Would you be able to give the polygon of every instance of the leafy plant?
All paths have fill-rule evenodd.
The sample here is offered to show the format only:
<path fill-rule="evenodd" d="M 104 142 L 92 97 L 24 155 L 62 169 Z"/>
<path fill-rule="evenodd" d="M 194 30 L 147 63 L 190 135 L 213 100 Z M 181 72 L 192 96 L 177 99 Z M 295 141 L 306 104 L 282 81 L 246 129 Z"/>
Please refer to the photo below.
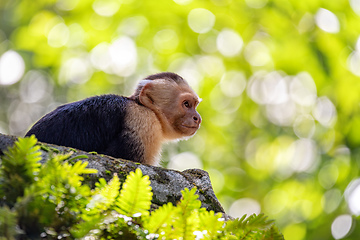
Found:
<path fill-rule="evenodd" d="M 97 172 L 96 170 L 86 168 L 87 162 L 83 162 L 77 157 L 72 159 L 70 154 L 52 154 L 42 166 L 39 162 L 41 153 L 34 137 L 20 139 L 13 147 L 9 149 L 1 159 L 0 180 L 1 180 L 0 237 L 9 239 L 22 238 L 76 238 L 93 237 L 99 239 L 221 239 L 283 239 L 281 234 L 271 221 L 262 214 L 226 221 L 222 217 L 221 213 L 215 213 L 202 208 L 195 189 L 183 189 L 181 201 L 175 206 L 171 203 L 166 204 L 155 210 L 150 211 L 152 192 L 148 176 L 143 176 L 139 168 L 129 174 L 122 186 L 117 174 L 108 182 L 101 178 L 93 190 L 85 184 L 83 175 Z M 9 184 L 15 183 L 15 189 L 11 189 Z M 16 184 L 18 179 L 24 185 Z"/>
<path fill-rule="evenodd" d="M 38 174 L 40 168 L 40 164 L 38 163 L 41 159 L 41 152 L 39 151 L 40 147 L 35 145 L 37 141 L 35 137 L 32 136 L 28 138 L 21 138 L 16 142 L 14 147 L 9 149 L 2 158 L 1 164 L 0 181 L 1 186 L 0 191 L 0 202 L 5 201 L 9 206 L 13 206 L 15 203 L 18 196 L 23 196 L 25 188 L 35 182 L 35 178 Z"/>

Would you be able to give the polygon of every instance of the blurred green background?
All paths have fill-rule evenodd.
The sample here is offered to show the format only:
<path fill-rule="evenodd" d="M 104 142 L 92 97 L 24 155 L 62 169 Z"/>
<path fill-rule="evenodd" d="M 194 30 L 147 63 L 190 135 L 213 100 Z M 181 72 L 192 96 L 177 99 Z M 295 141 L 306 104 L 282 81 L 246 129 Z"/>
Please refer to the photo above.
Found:
<path fill-rule="evenodd" d="M 203 119 L 201 128 L 191 140 L 165 145 L 162 158 L 164 167 L 179 169 L 196 167 L 209 171 L 215 192 L 228 213 L 235 217 L 248 213 L 263 212 L 275 221 L 287 239 L 360 239 L 360 172 L 360 0 L 187 0 L 0 0 L 0 132 L 22 137 L 29 127 L 43 115 L 61 104 L 91 96 L 108 93 L 130 95 L 138 81 L 148 75 L 163 71 L 172 71 L 184 76 L 203 100 L 198 109 Z"/>

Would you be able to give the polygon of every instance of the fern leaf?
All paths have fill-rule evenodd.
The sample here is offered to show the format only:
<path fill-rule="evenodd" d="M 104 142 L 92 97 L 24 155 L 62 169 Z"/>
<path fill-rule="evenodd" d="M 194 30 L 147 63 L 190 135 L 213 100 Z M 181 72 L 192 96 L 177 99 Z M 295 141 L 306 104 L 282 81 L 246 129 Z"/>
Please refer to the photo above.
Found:
<path fill-rule="evenodd" d="M 220 213 L 214 214 L 214 211 L 208 211 L 204 210 L 206 211 L 201 211 L 199 212 L 200 224 L 200 230 L 202 231 L 206 230 L 205 238 L 208 239 L 215 239 L 218 234 L 218 231 L 221 231 L 224 223 L 222 220 L 222 214 Z"/>
<path fill-rule="evenodd" d="M 131 216 L 137 213 L 144 214 L 148 214 L 148 211 L 150 208 L 152 196 L 152 189 L 150 185 L 150 181 L 148 176 L 143 176 L 141 171 L 138 167 L 135 172 L 131 172 L 127 177 L 122 187 L 119 198 L 117 202 L 117 209 L 116 209 L 119 213 L 124 215 Z"/>
<path fill-rule="evenodd" d="M 39 151 L 40 147 L 36 145 L 37 141 L 35 137 L 31 136 L 26 138 L 18 138 L 13 147 L 9 148 L 2 157 L 2 161 L 0 179 L 1 185 L 2 185 L 0 193 L 2 196 L 6 196 L 7 203 L 11 206 L 15 203 L 17 197 L 23 196 L 25 188 L 35 181 L 35 178 L 38 173 L 40 168 L 41 152 Z"/>
<path fill-rule="evenodd" d="M 195 187 L 190 190 L 186 188 L 185 189 L 181 191 L 182 195 L 182 199 L 181 200 L 177 206 L 179 208 L 182 210 L 183 215 L 190 215 L 192 210 L 198 209 L 201 207 L 201 203 L 198 199 L 198 195 L 195 194 L 197 189 Z"/>
<path fill-rule="evenodd" d="M 151 214 L 144 222 L 144 228 L 146 229 L 151 233 L 159 234 L 164 227 L 171 225 L 172 218 L 174 214 L 174 207 L 171 202 L 169 202 L 151 213 Z"/>
<path fill-rule="evenodd" d="M 198 195 L 195 194 L 196 188 L 190 190 L 186 188 L 182 191 L 182 198 L 180 202 L 176 206 L 174 219 L 172 229 L 168 229 L 169 238 L 174 238 L 179 239 L 177 238 L 188 239 L 194 239 L 195 237 L 194 232 L 198 230 L 200 224 L 199 213 L 198 211 L 201 206 L 201 202 L 198 199 Z"/>
<path fill-rule="evenodd" d="M 284 237 L 283 236 L 275 225 L 272 225 L 264 234 L 262 238 L 264 240 L 284 240 Z"/>
<path fill-rule="evenodd" d="M 15 239 L 15 236 L 17 232 L 16 223 L 16 214 L 12 211 L 6 206 L 0 208 L 0 239 Z"/>
<path fill-rule="evenodd" d="M 96 192 L 101 190 L 102 188 L 106 187 L 107 183 L 105 179 L 104 178 L 100 178 L 95 184 L 96 187 L 94 191 Z"/>
<path fill-rule="evenodd" d="M 196 233 L 199 232 L 199 215 L 197 209 L 186 216 L 181 215 L 181 211 L 176 211 L 172 221 L 172 225 L 166 225 L 163 229 L 162 227 L 162 232 L 165 232 L 166 239 L 176 239 L 191 240 L 196 238 Z"/>
<path fill-rule="evenodd" d="M 69 173 L 72 174 L 79 174 L 77 175 L 88 174 L 97 173 L 97 171 L 96 169 L 92 169 L 86 168 L 88 164 L 88 162 L 77 161 L 76 163 L 72 165 L 69 163 L 65 163 L 63 164 L 69 167 Z"/>
<path fill-rule="evenodd" d="M 114 204 L 117 197 L 119 195 L 120 183 L 118 176 L 115 174 L 112 180 L 111 179 L 107 185 L 105 179 L 100 179 L 99 184 L 97 184 L 97 188 L 93 191 L 95 194 L 87 205 L 88 210 L 89 209 L 93 209 L 103 211 L 107 210 Z"/>
<path fill-rule="evenodd" d="M 228 222 L 225 228 L 226 231 L 236 235 L 239 239 L 255 239 L 257 238 L 253 235 L 255 234 L 259 236 L 258 234 L 260 233 L 262 234 L 265 230 L 269 229 L 272 224 L 273 224 L 273 220 L 267 220 L 267 216 L 266 216 L 262 213 L 258 215 L 254 214 L 253 214 L 246 218 L 246 214 L 240 219 L 236 219 L 230 222 Z"/>
<path fill-rule="evenodd" d="M 34 173 L 38 172 L 40 165 L 39 161 L 41 160 L 41 152 L 39 151 L 40 147 L 36 146 L 37 140 L 33 135 L 26 138 L 18 138 L 18 141 L 15 142 L 14 146 L 9 148 L 5 153 L 5 155 L 2 159 L 2 168 L 5 173 L 11 172 L 24 173 L 32 177 Z"/>

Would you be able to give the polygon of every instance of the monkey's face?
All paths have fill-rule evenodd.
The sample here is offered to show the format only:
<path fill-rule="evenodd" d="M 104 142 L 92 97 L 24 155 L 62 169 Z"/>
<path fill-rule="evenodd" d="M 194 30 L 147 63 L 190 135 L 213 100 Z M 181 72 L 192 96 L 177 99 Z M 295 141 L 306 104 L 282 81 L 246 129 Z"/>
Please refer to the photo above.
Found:
<path fill-rule="evenodd" d="M 174 118 L 174 128 L 180 133 L 185 136 L 190 136 L 194 134 L 199 128 L 202 120 L 200 114 L 196 110 L 197 105 L 199 104 L 199 98 L 193 93 L 182 93 L 177 100 L 177 104 L 176 109 L 178 109 Z"/>
<path fill-rule="evenodd" d="M 194 135 L 199 128 L 202 120 L 200 114 L 196 110 L 197 107 L 200 101 L 199 97 L 195 93 L 188 85 L 181 86 L 177 86 L 173 88 L 167 88 L 167 101 L 163 101 L 162 114 L 166 120 L 163 125 L 166 130 L 164 133 L 167 139 L 177 139 L 186 138 Z"/>
<path fill-rule="evenodd" d="M 185 138 L 194 135 L 198 129 L 202 120 L 200 114 L 195 110 L 200 101 L 199 97 L 196 94 L 185 82 L 180 84 L 166 80 L 159 79 L 150 82 L 145 85 L 141 91 L 139 97 L 140 102 L 145 106 L 153 110 L 161 123 L 164 137 L 169 140 L 174 139 Z"/>

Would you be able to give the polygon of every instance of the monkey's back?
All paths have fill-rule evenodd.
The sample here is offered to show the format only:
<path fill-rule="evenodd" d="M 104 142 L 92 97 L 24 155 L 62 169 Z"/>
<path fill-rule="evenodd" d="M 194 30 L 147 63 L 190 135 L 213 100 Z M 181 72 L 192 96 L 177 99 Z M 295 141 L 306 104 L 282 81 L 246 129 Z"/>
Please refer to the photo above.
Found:
<path fill-rule="evenodd" d="M 106 152 L 109 147 L 113 150 L 112 144 L 117 144 L 113 142 L 121 140 L 122 133 L 124 130 L 124 119 L 126 115 L 128 102 L 133 100 L 121 96 L 108 94 L 110 95 L 105 95 L 92 97 L 79 101 L 60 106 L 40 119 L 26 134 L 26 136 L 35 135 L 39 141 L 54 144 L 75 148 L 86 151 L 93 151 L 110 155 L 116 157 L 121 157 L 125 158 L 129 155 L 126 151 L 126 146 L 119 146 L 117 152 Z"/>

